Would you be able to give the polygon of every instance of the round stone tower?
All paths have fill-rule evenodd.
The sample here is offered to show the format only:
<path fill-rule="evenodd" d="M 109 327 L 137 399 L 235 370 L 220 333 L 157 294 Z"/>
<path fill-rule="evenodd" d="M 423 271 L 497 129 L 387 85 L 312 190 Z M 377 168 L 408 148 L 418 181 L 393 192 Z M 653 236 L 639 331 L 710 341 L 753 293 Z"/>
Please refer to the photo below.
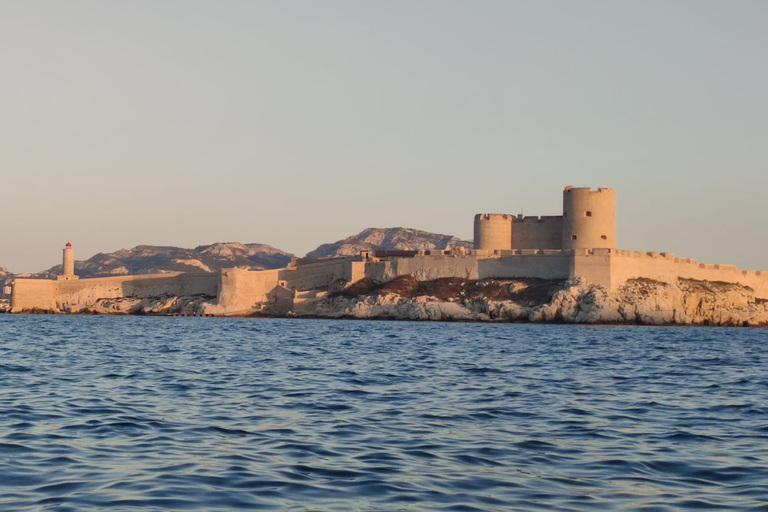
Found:
<path fill-rule="evenodd" d="M 588 188 L 576 188 L 569 186 L 563 190 L 563 249 L 616 248 L 616 221 L 615 208 L 616 204 L 615 191 L 609 188 L 599 188 L 595 190 Z"/>
<path fill-rule="evenodd" d="M 474 219 L 474 240 L 473 245 L 474 249 L 485 250 L 512 250 L 512 234 L 513 216 L 505 214 L 477 214 Z"/>
<path fill-rule="evenodd" d="M 71 277 L 75 276 L 75 267 L 74 250 L 71 243 L 68 242 L 63 250 L 63 270 L 62 275 L 67 277 Z"/>

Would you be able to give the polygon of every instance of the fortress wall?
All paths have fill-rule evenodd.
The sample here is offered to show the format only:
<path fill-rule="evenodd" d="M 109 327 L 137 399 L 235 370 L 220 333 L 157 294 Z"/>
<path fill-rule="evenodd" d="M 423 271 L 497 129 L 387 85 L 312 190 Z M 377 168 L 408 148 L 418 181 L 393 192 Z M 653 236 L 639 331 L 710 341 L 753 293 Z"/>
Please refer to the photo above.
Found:
<path fill-rule="evenodd" d="M 214 296 L 218 295 L 218 286 L 219 278 L 217 274 L 209 273 L 170 273 L 166 274 L 136 275 L 71 280 L 53 281 L 56 286 L 55 299 L 59 307 L 86 305 L 100 299 L 130 297 L 154 297 L 168 295 L 195 295 L 202 294 Z"/>
<path fill-rule="evenodd" d="M 418 256 L 411 258 L 399 258 L 393 261 L 394 272 L 397 276 L 406 275 L 410 275 L 421 281 L 425 281 L 448 277 L 458 277 L 466 279 L 478 279 L 478 260 L 475 255 L 457 257 L 449 256 Z"/>
<path fill-rule="evenodd" d="M 552 251 L 547 254 L 532 250 L 524 255 L 521 251 L 499 251 L 495 254 L 487 253 L 487 258 L 474 254 L 466 256 L 419 256 L 411 258 L 397 258 L 392 261 L 389 266 L 378 264 L 368 264 L 366 276 L 381 282 L 390 280 L 397 276 L 410 275 L 422 281 L 451 277 L 457 277 L 465 279 L 512 278 L 568 279 L 571 263 L 571 254 L 561 251 Z"/>
<path fill-rule="evenodd" d="M 616 251 L 610 257 L 611 289 L 615 290 L 632 278 L 643 277 L 673 284 L 680 278 L 737 283 L 753 288 L 757 298 L 768 298 L 768 272 L 741 271 L 733 265 L 717 264 L 701 264 L 693 259 L 676 258 L 670 253 L 651 253 L 627 251 Z"/>
<path fill-rule="evenodd" d="M 306 262 L 299 266 L 281 269 L 257 271 L 251 271 L 240 269 L 226 269 L 221 272 L 219 285 L 220 289 L 218 305 L 230 310 L 243 310 L 251 308 L 255 303 L 269 301 L 272 294 L 281 289 L 295 289 L 300 291 L 331 287 L 337 280 L 343 280 L 348 283 L 361 278 L 365 276 L 365 263 L 354 258 L 338 258 L 310 263 Z M 285 282 L 285 288 L 279 288 L 280 281 Z"/>
<path fill-rule="evenodd" d="M 11 297 L 11 312 L 20 312 L 35 309 L 52 310 L 56 308 L 56 304 L 55 295 L 57 282 L 52 280 L 30 279 L 13 279 L 12 285 L 13 289 Z"/>
<path fill-rule="evenodd" d="M 541 216 L 543 217 L 529 216 L 525 217 L 519 216 L 514 219 L 512 230 L 512 249 L 540 249 L 557 250 L 562 249 L 563 237 L 563 216 Z"/>
<path fill-rule="evenodd" d="M 367 277 L 378 283 L 382 283 L 390 280 L 397 276 L 396 270 L 393 266 L 392 262 L 385 260 L 383 261 L 369 261 L 365 262 L 364 273 L 364 277 Z"/>
<path fill-rule="evenodd" d="M 117 276 L 115 277 L 60 281 L 56 282 L 56 300 L 58 307 L 62 308 L 88 304 L 93 302 L 98 299 L 119 298 L 126 296 L 123 291 L 123 283 L 133 276 Z M 175 274 L 170 275 L 162 275 L 163 279 L 158 282 L 166 285 L 169 280 L 175 278 Z"/>
<path fill-rule="evenodd" d="M 292 267 L 285 269 L 281 269 L 280 275 L 280 279 L 286 281 L 289 288 L 294 288 L 300 291 L 329 287 L 335 282 L 339 280 L 350 282 L 353 277 L 352 269 L 354 268 L 359 272 L 359 266 L 353 267 L 353 263 L 363 263 L 356 261 L 357 258 L 336 258 L 305 264 L 296 267 Z"/>
<path fill-rule="evenodd" d="M 479 259 L 477 263 L 479 278 L 529 278 L 552 279 L 568 279 L 571 263 L 571 254 L 560 251 L 553 251 L 549 253 L 537 252 L 533 254 L 521 254 L 491 258 Z"/>
<path fill-rule="evenodd" d="M 611 269 L 611 258 L 613 255 L 610 249 L 597 249 L 593 250 L 581 249 L 574 249 L 571 260 L 570 278 L 582 278 L 591 283 L 604 286 L 607 289 L 614 290 Z"/>
<path fill-rule="evenodd" d="M 223 269 L 219 275 L 219 306 L 234 310 L 251 308 L 256 302 L 267 302 L 268 294 L 278 286 L 280 279 L 280 273 L 285 269 L 280 269 L 257 271 L 251 271 L 243 269 Z"/>
<path fill-rule="evenodd" d="M 352 283 L 358 281 L 366 276 L 366 262 L 362 261 L 354 261 L 350 262 L 348 271 L 349 271 L 347 282 Z"/>
<path fill-rule="evenodd" d="M 169 280 L 153 279 L 145 279 L 149 276 L 129 276 L 136 278 L 123 282 L 123 292 L 126 296 L 141 297 L 147 297 L 165 295 L 185 296 L 196 295 L 202 295 L 217 296 L 219 288 L 219 273 L 183 273 Z"/>

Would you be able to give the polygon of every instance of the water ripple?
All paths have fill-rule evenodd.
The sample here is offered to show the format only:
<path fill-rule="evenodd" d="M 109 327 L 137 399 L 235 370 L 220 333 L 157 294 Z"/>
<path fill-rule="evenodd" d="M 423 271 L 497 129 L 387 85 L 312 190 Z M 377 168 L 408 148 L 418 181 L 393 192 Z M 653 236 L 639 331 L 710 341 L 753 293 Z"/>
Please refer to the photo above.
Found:
<path fill-rule="evenodd" d="M 768 510 L 768 384 L 763 330 L 315 321 L 165 318 L 2 316 L 0 327 L 0 510 L 402 510 L 484 511 L 489 510 Z"/>

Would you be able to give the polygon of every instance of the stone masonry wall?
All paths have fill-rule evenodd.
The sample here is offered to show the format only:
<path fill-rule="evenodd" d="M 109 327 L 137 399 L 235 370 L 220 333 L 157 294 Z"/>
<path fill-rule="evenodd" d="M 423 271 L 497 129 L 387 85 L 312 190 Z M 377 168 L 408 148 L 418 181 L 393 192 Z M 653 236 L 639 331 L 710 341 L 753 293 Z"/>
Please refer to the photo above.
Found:
<path fill-rule="evenodd" d="M 563 216 L 543 216 L 539 217 L 533 216 L 517 216 L 514 220 L 512 228 L 512 249 L 542 249 L 553 250 L 562 249 L 563 225 Z"/>

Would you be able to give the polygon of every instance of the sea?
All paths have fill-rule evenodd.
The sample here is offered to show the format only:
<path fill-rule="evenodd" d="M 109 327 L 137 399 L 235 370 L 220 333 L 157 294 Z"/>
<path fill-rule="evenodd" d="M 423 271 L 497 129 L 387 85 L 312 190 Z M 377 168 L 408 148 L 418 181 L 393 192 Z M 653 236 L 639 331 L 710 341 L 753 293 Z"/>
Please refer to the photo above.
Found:
<path fill-rule="evenodd" d="M 768 330 L 740 328 L 643 327 L 269 319 L 0 315 L 0 511 L 202 510 L 372 511 L 683 510 L 768 510 Z"/>

